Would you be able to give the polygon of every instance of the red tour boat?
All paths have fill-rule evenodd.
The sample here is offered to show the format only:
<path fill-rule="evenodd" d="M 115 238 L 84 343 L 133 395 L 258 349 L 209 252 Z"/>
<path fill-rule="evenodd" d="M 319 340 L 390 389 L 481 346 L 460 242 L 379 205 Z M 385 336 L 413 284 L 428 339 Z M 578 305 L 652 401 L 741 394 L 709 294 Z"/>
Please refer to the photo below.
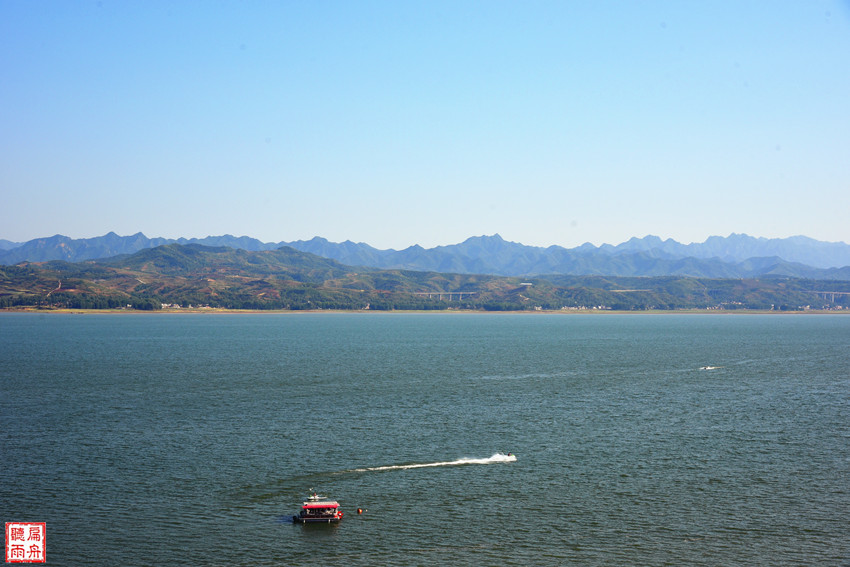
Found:
<path fill-rule="evenodd" d="M 293 516 L 293 522 L 298 523 L 333 523 L 338 522 L 343 518 L 343 513 L 339 508 L 340 506 L 338 502 L 326 499 L 326 497 L 321 496 L 314 492 L 308 497 L 307 501 L 303 502 L 302 509 L 299 516 Z"/>

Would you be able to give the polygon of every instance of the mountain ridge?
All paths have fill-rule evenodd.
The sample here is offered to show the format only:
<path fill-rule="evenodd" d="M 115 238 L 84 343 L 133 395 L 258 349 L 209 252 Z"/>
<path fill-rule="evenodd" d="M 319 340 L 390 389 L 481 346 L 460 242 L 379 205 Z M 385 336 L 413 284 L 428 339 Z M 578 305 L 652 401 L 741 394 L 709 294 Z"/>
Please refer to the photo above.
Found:
<path fill-rule="evenodd" d="M 850 246 L 842 242 L 822 242 L 803 236 L 774 239 L 732 233 L 728 237 L 712 236 L 702 243 L 683 244 L 651 235 L 640 238 L 634 237 L 618 245 L 604 244 L 598 247 L 589 243 L 573 248 L 552 245 L 547 247 L 531 246 L 505 240 L 498 233 L 490 236 L 473 236 L 460 243 L 426 249 L 417 244 L 401 250 L 375 248 L 367 244 L 349 241 L 335 243 L 321 237 L 290 242 L 266 243 L 252 237 L 225 235 L 186 239 L 147 238 L 142 232 L 123 237 L 109 231 L 105 236 L 83 239 L 73 239 L 60 235 L 32 240 L 9 249 L 0 249 L 0 264 L 13 265 L 22 262 L 42 262 L 56 260 L 75 262 L 107 258 L 168 244 L 220 246 L 251 251 L 275 250 L 285 246 L 337 261 L 348 266 L 507 276 L 529 276 L 546 274 L 636 276 L 676 275 L 694 277 L 756 277 L 764 275 L 829 279 L 850 279 Z"/>

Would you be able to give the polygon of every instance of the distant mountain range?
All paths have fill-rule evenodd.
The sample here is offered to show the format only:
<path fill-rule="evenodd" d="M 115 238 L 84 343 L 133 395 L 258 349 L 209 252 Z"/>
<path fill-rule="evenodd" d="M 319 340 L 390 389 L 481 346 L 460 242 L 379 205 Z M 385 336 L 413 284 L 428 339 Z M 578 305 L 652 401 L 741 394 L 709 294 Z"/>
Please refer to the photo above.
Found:
<path fill-rule="evenodd" d="M 702 243 L 682 244 L 671 239 L 663 240 L 655 236 L 637 237 L 616 246 L 587 244 L 571 249 L 558 246 L 537 247 L 506 241 L 498 235 L 473 237 L 457 244 L 426 249 L 417 245 L 401 250 L 379 250 L 367 244 L 350 242 L 334 243 L 319 237 L 291 242 L 265 243 L 253 238 L 227 235 L 188 239 L 149 238 L 140 233 L 130 236 L 120 236 L 112 232 L 103 236 L 85 239 L 73 239 L 59 235 L 18 243 L 0 239 L 0 264 L 13 265 L 22 262 L 43 262 L 57 260 L 76 262 L 106 258 L 133 253 L 166 244 L 196 244 L 254 251 L 274 250 L 285 246 L 334 260 L 346 265 L 385 269 L 398 269 L 463 274 L 484 274 L 504 276 L 561 275 L 648 276 L 677 276 L 711 278 L 791 277 L 815 279 L 850 280 L 850 244 L 818 241 L 804 236 L 776 239 L 757 238 L 742 234 L 732 234 L 727 237 L 712 236 Z"/>
<path fill-rule="evenodd" d="M 103 259 L 72 262 L 57 260 L 0 267 L 0 309 L 127 309 L 146 310 L 196 308 L 215 308 L 261 310 L 435 310 L 514 311 L 547 310 L 767 310 L 771 311 L 850 310 L 850 281 L 829 281 L 793 278 L 761 278 L 627 277 L 552 275 L 537 277 L 514 277 L 474 274 L 454 274 L 429 271 L 352 267 L 327 258 L 285 246 L 274 250 L 260 251 L 175 243 Z"/>

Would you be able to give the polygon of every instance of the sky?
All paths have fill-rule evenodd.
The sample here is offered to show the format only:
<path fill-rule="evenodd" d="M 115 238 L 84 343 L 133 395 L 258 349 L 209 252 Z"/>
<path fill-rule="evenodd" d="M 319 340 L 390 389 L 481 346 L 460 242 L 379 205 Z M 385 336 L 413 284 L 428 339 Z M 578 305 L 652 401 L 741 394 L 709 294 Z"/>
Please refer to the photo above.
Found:
<path fill-rule="evenodd" d="M 687 243 L 738 232 L 769 239 L 800 235 L 826 241 L 850 241 L 850 0 L 708 1 L 317 1 L 0 1 L 0 238 L 20 242 L 56 234 L 85 239 L 111 232 L 171 238 L 230 234 L 274 242 L 323 238 L 367 243 L 381 249 L 449 245 L 473 236 L 499 234 L 506 240 L 537 246 L 617 243 L 650 234 Z"/>

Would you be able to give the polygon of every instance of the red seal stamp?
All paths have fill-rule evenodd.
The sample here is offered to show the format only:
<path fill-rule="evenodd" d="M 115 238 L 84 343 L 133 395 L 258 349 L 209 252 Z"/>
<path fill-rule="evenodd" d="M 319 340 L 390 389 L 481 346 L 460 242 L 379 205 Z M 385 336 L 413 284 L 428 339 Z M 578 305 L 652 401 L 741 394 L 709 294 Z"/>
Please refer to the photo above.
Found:
<path fill-rule="evenodd" d="M 5 559 L 7 563 L 46 563 L 46 522 L 5 522 Z"/>

